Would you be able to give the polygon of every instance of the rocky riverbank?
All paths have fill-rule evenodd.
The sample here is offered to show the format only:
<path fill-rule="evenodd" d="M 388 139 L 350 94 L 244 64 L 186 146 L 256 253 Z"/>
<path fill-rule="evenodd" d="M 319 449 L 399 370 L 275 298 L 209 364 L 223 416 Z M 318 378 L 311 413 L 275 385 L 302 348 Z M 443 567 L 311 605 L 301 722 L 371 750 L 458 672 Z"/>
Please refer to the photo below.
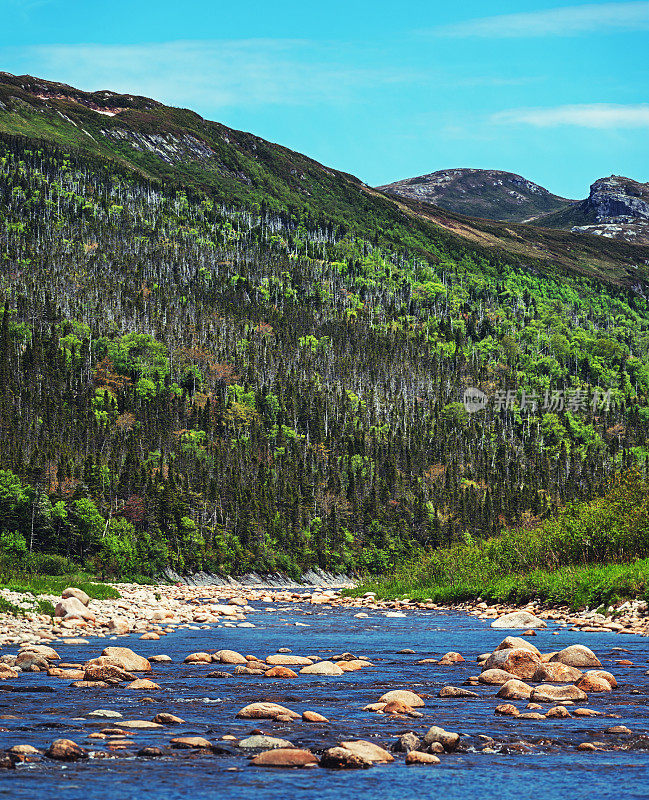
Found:
<path fill-rule="evenodd" d="M 358 618 L 374 613 L 390 617 L 423 610 L 461 611 L 483 620 L 493 622 L 504 615 L 519 611 L 533 615 L 544 623 L 550 621 L 561 627 L 584 633 L 608 632 L 649 636 L 649 616 L 645 601 L 631 601 L 606 609 L 606 613 L 587 611 L 577 613 L 566 608 L 548 608 L 534 602 L 522 608 L 478 602 L 444 606 L 429 602 L 418 602 L 407 600 L 380 601 L 371 593 L 359 598 L 342 596 L 339 590 L 330 588 L 298 589 L 261 588 L 237 583 L 219 586 L 164 584 L 153 587 L 134 584 L 113 584 L 121 595 L 119 599 L 91 600 L 80 590 L 71 588 L 64 591 L 62 597 L 43 595 L 38 599 L 50 601 L 56 607 L 56 617 L 37 612 L 34 596 L 1 589 L 0 596 L 24 610 L 24 616 L 0 615 L 0 648 L 16 645 L 53 642 L 57 640 L 93 636 L 103 638 L 136 633 L 149 639 L 167 635 L 175 629 L 217 625 L 245 627 L 253 626 L 246 617 L 258 602 L 266 612 L 272 613 L 278 604 L 305 603 L 314 606 L 324 605 L 354 609 Z"/>

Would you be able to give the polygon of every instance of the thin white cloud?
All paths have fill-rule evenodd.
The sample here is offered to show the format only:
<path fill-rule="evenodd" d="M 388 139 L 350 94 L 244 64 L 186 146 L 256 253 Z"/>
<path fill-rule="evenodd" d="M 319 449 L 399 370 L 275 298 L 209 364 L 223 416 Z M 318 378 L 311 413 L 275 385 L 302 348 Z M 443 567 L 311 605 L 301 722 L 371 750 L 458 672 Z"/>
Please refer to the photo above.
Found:
<path fill-rule="evenodd" d="M 107 89 L 150 96 L 168 104 L 186 107 L 226 108 L 271 105 L 335 105 L 353 102 L 362 90 L 388 84 L 412 82 L 420 78 L 410 69 L 398 67 L 361 67 L 346 62 L 340 48 L 302 40 L 258 40 L 184 41 L 127 45 L 100 45 L 88 44 L 35 46 L 26 48 L 0 48 L 0 59 L 9 72 L 19 71 L 67 83 L 88 90 Z"/>
<path fill-rule="evenodd" d="M 618 104 L 596 103 L 588 104 L 565 105 L 547 108 L 520 108 L 499 112 L 491 116 L 491 121 L 500 124 L 520 124 L 541 127 L 573 126 L 598 129 L 637 128 L 649 127 L 649 103 L 635 104 Z"/>
<path fill-rule="evenodd" d="M 585 33 L 642 30 L 649 30 L 649 3 L 645 0 L 631 2 L 616 2 L 594 3 L 472 19 L 462 22 L 439 27 L 433 31 L 437 35 L 453 37 L 469 37 L 512 38 L 554 36 L 571 36 Z"/>

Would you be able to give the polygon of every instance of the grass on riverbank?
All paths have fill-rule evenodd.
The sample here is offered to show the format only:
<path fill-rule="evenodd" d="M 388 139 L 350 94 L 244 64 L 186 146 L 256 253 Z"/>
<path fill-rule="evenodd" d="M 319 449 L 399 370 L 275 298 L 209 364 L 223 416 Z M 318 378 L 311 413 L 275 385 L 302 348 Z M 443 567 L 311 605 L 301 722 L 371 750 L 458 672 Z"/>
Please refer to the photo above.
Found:
<path fill-rule="evenodd" d="M 121 595 L 113 586 L 100 582 L 89 573 L 77 573 L 63 576 L 33 575 L 0 575 L 0 588 L 5 588 L 12 591 L 36 595 L 60 595 L 65 588 L 73 586 L 82 590 L 92 599 L 118 599 Z"/>
<path fill-rule="evenodd" d="M 490 540 L 475 540 L 467 536 L 464 543 L 431 552 L 419 560 L 399 567 L 393 576 L 368 581 L 352 592 L 357 595 L 372 590 L 381 598 L 407 597 L 414 599 L 431 599 L 436 602 L 449 602 L 481 598 L 496 602 L 526 602 L 533 599 L 580 608 L 586 606 L 592 607 L 631 597 L 649 598 L 649 483 L 635 470 L 614 478 L 606 495 L 588 503 L 571 504 L 534 530 L 516 529 Z"/>

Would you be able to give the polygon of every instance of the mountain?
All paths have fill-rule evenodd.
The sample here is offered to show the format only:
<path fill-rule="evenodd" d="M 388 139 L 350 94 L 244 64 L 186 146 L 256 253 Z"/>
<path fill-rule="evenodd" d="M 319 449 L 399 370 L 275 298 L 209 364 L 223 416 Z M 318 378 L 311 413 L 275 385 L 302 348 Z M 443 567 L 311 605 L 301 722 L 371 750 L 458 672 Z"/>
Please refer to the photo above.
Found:
<path fill-rule="evenodd" d="M 566 502 L 597 497 L 618 469 L 649 458 L 649 248 L 585 234 L 469 218 L 420 201 L 383 195 L 354 178 L 263 140 L 133 95 L 90 94 L 40 80 L 4 77 L 0 118 L 0 572 L 23 569 L 59 575 L 83 567 L 108 576 L 155 575 L 165 567 L 239 574 L 251 569 L 297 573 L 313 565 L 337 571 L 386 572 L 436 546 L 487 538 L 517 524 L 532 527 Z M 464 404 L 478 389 L 485 393 L 486 405 Z"/>
<path fill-rule="evenodd" d="M 467 169 L 448 169 L 396 182 L 377 188 L 383 192 L 439 206 L 450 211 L 469 216 L 500 221 L 529 222 L 540 215 L 568 208 L 573 201 L 552 194 L 544 188 L 516 174 L 497 170 Z"/>
<path fill-rule="evenodd" d="M 193 111 L 166 106 L 149 98 L 109 91 L 86 92 L 67 85 L 29 76 L 16 76 L 0 72 L 0 133 L 80 152 L 100 165 L 110 163 L 114 170 L 126 170 L 166 188 L 177 188 L 252 210 L 285 210 L 394 248 L 403 248 L 437 260 L 447 253 L 459 258 L 467 249 L 490 258 L 506 258 L 548 274 L 586 274 L 620 285 L 633 285 L 649 273 L 647 252 L 627 244 L 603 244 L 589 236 L 575 237 L 561 231 L 552 232 L 473 219 L 406 197 L 382 194 L 351 175 L 326 167 L 306 156 L 260 138 L 202 118 Z"/>
<path fill-rule="evenodd" d="M 639 244 L 649 244 L 649 183 L 641 183 L 623 176 L 610 175 L 610 177 L 600 178 L 591 185 L 588 198 L 560 211 L 540 217 L 534 221 L 536 225 L 568 229 L 574 232 L 593 234 Z"/>

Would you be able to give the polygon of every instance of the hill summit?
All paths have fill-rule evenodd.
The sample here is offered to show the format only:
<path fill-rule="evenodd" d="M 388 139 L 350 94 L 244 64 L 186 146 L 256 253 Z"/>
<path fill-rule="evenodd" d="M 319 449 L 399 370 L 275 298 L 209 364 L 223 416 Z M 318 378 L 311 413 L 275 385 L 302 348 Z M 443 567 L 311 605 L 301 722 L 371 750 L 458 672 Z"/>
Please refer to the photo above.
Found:
<path fill-rule="evenodd" d="M 460 168 L 439 171 L 395 182 L 377 188 L 385 193 L 433 204 L 456 213 L 487 219 L 515 222 L 528 222 L 543 214 L 547 214 L 569 207 L 573 201 L 554 195 L 543 187 L 519 175 L 507 171 Z"/>

